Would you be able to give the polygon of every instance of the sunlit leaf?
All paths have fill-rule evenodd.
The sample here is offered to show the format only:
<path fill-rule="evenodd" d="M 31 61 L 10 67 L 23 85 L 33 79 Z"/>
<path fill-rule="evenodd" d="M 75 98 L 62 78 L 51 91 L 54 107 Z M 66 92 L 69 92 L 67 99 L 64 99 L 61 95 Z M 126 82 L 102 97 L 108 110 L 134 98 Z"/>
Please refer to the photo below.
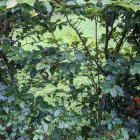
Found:
<path fill-rule="evenodd" d="M 121 132 L 124 138 L 128 140 L 129 139 L 129 135 L 127 129 L 123 128 L 121 128 Z"/>
<path fill-rule="evenodd" d="M 27 1 L 23 0 L 15 0 L 19 3 L 26 3 L 30 5 L 34 5 L 34 4 L 36 0 L 25 0 Z"/>
<path fill-rule="evenodd" d="M 6 8 L 9 9 L 7 8 L 12 8 L 16 6 L 17 4 L 16 0 L 8 0 L 6 4 Z"/>
<path fill-rule="evenodd" d="M 103 1 L 103 5 L 110 4 L 111 4 L 111 0 L 103 0 L 102 3 Z"/>
<path fill-rule="evenodd" d="M 140 6 L 138 6 L 134 4 L 121 2 L 113 2 L 114 6 L 115 5 L 121 6 L 126 8 L 130 8 L 135 11 L 136 11 L 140 10 Z"/>
<path fill-rule="evenodd" d="M 47 65 L 42 63 L 38 63 L 36 66 L 36 70 L 40 70 L 45 69 L 49 66 Z"/>

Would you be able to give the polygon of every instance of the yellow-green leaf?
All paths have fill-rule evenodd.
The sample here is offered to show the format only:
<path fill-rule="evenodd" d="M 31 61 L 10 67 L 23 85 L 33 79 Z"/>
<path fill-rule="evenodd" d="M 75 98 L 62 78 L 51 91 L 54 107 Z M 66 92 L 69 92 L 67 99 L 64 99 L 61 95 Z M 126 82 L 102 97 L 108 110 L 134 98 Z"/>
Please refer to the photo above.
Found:
<path fill-rule="evenodd" d="M 136 12 L 136 11 L 140 10 L 140 6 L 130 3 L 118 2 L 114 2 L 111 4 L 121 6 L 126 8 L 130 8 Z"/>

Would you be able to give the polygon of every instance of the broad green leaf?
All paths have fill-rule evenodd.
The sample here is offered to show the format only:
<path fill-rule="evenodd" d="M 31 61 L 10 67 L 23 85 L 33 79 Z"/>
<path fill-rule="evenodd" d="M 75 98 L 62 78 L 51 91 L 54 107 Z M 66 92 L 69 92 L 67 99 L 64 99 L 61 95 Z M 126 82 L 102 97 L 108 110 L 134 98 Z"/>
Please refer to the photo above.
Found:
<path fill-rule="evenodd" d="M 118 93 L 121 95 L 124 93 L 122 88 L 120 86 L 116 85 L 114 86 Z"/>
<path fill-rule="evenodd" d="M 110 75 L 109 74 L 106 78 L 106 80 L 110 81 L 111 79 L 112 81 L 112 76 Z"/>
<path fill-rule="evenodd" d="M 8 115 L 9 111 L 9 107 L 3 107 L 4 110 Z"/>
<path fill-rule="evenodd" d="M 36 66 L 36 70 L 40 70 L 45 69 L 49 66 L 47 65 L 42 63 L 38 63 Z"/>
<path fill-rule="evenodd" d="M 26 93 L 30 90 L 30 85 L 27 85 L 23 86 L 22 90 L 21 91 L 21 92 Z"/>
<path fill-rule="evenodd" d="M 136 61 L 134 62 L 140 63 L 140 55 L 137 55 L 134 60 Z"/>
<path fill-rule="evenodd" d="M 52 119 L 54 118 L 50 115 L 47 115 L 45 118 L 45 120 L 50 121 L 54 120 Z"/>
<path fill-rule="evenodd" d="M 34 135 L 33 140 L 39 140 L 39 135 Z"/>
<path fill-rule="evenodd" d="M 126 128 L 121 128 L 121 133 L 126 140 L 129 140 L 129 136 L 128 132 Z"/>
<path fill-rule="evenodd" d="M 7 0 L 6 5 L 7 10 L 8 8 L 12 8 L 16 6 L 17 4 L 16 0 Z"/>
<path fill-rule="evenodd" d="M 10 57 L 10 60 L 22 60 L 22 58 L 21 57 L 17 55 L 18 56 L 14 56 Z"/>
<path fill-rule="evenodd" d="M 85 106 L 84 105 L 81 109 L 81 113 L 84 115 L 88 114 L 87 113 L 87 107 Z"/>
<path fill-rule="evenodd" d="M 115 87 L 113 87 L 110 92 L 112 96 L 112 97 L 116 97 L 118 94 L 118 93 Z"/>
<path fill-rule="evenodd" d="M 114 125 L 116 124 L 119 125 L 117 124 L 122 124 L 122 120 L 119 118 L 114 118 L 113 122 L 114 120 Z"/>
<path fill-rule="evenodd" d="M 52 0 L 40 0 L 38 1 L 42 1 L 46 3 L 47 4 Z"/>
<path fill-rule="evenodd" d="M 33 6 L 36 0 L 25 0 L 27 1 L 23 0 L 15 0 L 19 3 L 26 3 Z"/>
<path fill-rule="evenodd" d="M 76 0 L 74 1 L 78 4 L 84 4 L 86 2 L 83 0 Z"/>
<path fill-rule="evenodd" d="M 140 63 L 135 63 L 135 64 L 131 66 L 130 71 L 130 72 L 132 75 L 139 74 L 140 74 Z"/>
<path fill-rule="evenodd" d="M 59 122 L 59 126 L 61 129 L 68 128 L 68 124 L 67 123 L 62 121 L 63 122 Z"/>
<path fill-rule="evenodd" d="M 102 85 L 103 92 L 108 93 L 110 92 L 112 85 L 108 83 L 105 83 L 105 81 Z"/>
<path fill-rule="evenodd" d="M 75 5 L 76 3 L 75 2 L 71 0 L 72 1 L 68 1 L 67 4 L 68 5 Z"/>
<path fill-rule="evenodd" d="M 36 10 L 33 10 L 29 12 L 32 18 L 33 17 L 37 15 L 38 14 L 34 11 Z"/>
<path fill-rule="evenodd" d="M 0 1 L 0 7 L 5 7 L 6 5 L 6 1 L 4 0 L 2 1 Z"/>
<path fill-rule="evenodd" d="M 24 0 L 16 0 L 16 2 L 21 3 L 26 3 L 26 1 Z M 27 1 L 28 1 L 29 0 L 27 0 Z"/>
<path fill-rule="evenodd" d="M 137 2 L 135 3 L 140 2 L 139 0 L 124 0 L 123 2 L 130 3 L 134 3 Z"/>
<path fill-rule="evenodd" d="M 112 118 L 116 118 L 117 117 L 117 113 L 115 109 L 111 111 L 111 114 Z"/>
<path fill-rule="evenodd" d="M 39 134 L 40 137 L 43 133 L 44 135 L 44 133 L 43 129 L 39 127 L 36 131 L 35 129 L 35 134 Z"/>
<path fill-rule="evenodd" d="M 104 0 L 102 1 L 104 6 L 105 5 L 111 4 L 111 0 Z"/>
<path fill-rule="evenodd" d="M 136 11 L 140 10 L 140 6 L 138 6 L 134 4 L 121 2 L 114 2 L 111 4 L 121 6 L 126 8 L 130 8 L 135 11 Z"/>
<path fill-rule="evenodd" d="M 25 118 L 24 114 L 23 114 L 19 116 L 18 119 L 20 121 L 26 120 L 25 119 Z"/>
<path fill-rule="evenodd" d="M 7 98 L 0 93 L 0 101 L 5 101 L 6 99 Z"/>
<path fill-rule="evenodd" d="M 75 55 L 78 61 L 82 62 L 84 59 L 84 58 L 81 52 L 77 50 L 75 50 Z"/>
<path fill-rule="evenodd" d="M 52 135 L 54 128 L 52 124 L 49 124 L 48 128 L 48 132 L 47 132 L 49 136 Z"/>
<path fill-rule="evenodd" d="M 75 140 L 83 140 L 82 136 L 78 136 Z M 93 139 L 88 139 L 91 140 Z"/>
<path fill-rule="evenodd" d="M 62 112 L 62 110 L 61 109 L 57 109 L 54 113 L 54 117 L 58 117 Z"/>
<path fill-rule="evenodd" d="M 45 5 L 48 12 L 49 14 L 52 10 L 52 6 L 49 4 L 47 4 Z"/>
<path fill-rule="evenodd" d="M 30 77 L 33 78 L 37 75 L 37 71 L 34 69 L 30 71 Z"/>
<path fill-rule="evenodd" d="M 48 125 L 45 123 L 44 122 L 43 127 L 44 131 L 47 132 L 48 130 Z"/>
<path fill-rule="evenodd" d="M 7 87 L 4 83 L 0 82 L 0 94 L 1 92 L 4 93 L 4 91 L 5 91 Z"/>

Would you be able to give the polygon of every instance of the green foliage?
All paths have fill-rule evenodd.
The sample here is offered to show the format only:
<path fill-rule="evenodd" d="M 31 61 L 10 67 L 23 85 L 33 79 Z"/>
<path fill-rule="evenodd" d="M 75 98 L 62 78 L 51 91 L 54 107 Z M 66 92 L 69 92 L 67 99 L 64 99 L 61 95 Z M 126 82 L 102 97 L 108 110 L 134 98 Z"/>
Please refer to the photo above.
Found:
<path fill-rule="evenodd" d="M 106 139 L 139 139 L 139 129 L 140 97 L 139 93 L 140 63 L 139 59 L 140 51 L 140 34 L 139 30 L 140 26 L 140 7 L 136 0 L 125 0 L 123 1 L 111 0 L 96 1 L 88 0 L 30 0 L 26 1 L 22 0 L 4 1 L 0 2 L 0 68 L 0 99 L 1 103 L 0 116 L 0 139 L 4 139 L 9 140 L 13 139 L 54 140 L 83 140 Z M 88 18 L 96 28 L 93 30 L 94 38 L 89 39 L 88 35 L 84 34 L 80 26 L 81 21 L 85 22 Z M 64 27 L 70 27 L 76 35 L 72 37 L 72 42 L 66 41 L 64 36 L 57 38 L 55 34 L 55 30 L 63 30 Z M 35 96 L 36 88 L 42 92 L 45 87 L 47 90 L 44 96 Z M 54 15 L 63 16 L 65 20 L 57 19 L 53 21 L 52 18 Z M 36 46 L 36 49 L 25 50 L 23 46 L 28 46 L 30 43 L 30 47 Z M 102 36 L 99 35 L 99 25 L 103 30 Z M 73 21 L 69 16 L 76 15 L 77 19 Z M 51 92 L 49 88 L 50 85 L 54 87 Z M 79 82 L 78 80 L 84 78 Z"/>

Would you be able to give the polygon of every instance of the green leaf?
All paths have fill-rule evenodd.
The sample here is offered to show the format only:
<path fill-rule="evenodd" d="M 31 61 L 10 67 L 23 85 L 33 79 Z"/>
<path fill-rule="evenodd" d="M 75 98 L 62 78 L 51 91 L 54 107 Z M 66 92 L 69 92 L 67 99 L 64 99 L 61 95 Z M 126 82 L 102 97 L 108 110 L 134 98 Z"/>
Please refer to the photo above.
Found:
<path fill-rule="evenodd" d="M 7 10 L 8 8 L 12 8 L 16 6 L 17 4 L 16 0 L 7 0 L 6 5 Z"/>
<path fill-rule="evenodd" d="M 19 3 L 26 3 L 32 6 L 33 6 L 36 0 L 25 0 L 27 1 L 23 0 L 15 0 Z"/>
<path fill-rule="evenodd" d="M 37 16 L 37 12 L 36 14 L 35 10 L 33 10 L 29 12 L 31 16 L 32 17 L 33 17 Z"/>
<path fill-rule="evenodd" d="M 75 5 L 77 4 L 73 1 L 71 0 L 67 2 L 67 5 Z"/>
<path fill-rule="evenodd" d="M 39 135 L 34 135 L 33 140 L 39 140 Z"/>
<path fill-rule="evenodd" d="M 106 78 L 106 80 L 110 81 L 111 79 L 112 81 L 112 76 L 110 75 L 109 74 Z"/>
<path fill-rule="evenodd" d="M 30 77 L 33 78 L 37 75 L 37 71 L 34 69 L 30 71 Z"/>
<path fill-rule="evenodd" d="M 44 49 L 42 45 L 36 45 L 36 48 L 37 46 L 39 50 L 43 50 Z"/>
<path fill-rule="evenodd" d="M 45 69 L 49 66 L 47 65 L 42 63 L 38 63 L 36 66 L 36 70 L 40 70 Z"/>
<path fill-rule="evenodd" d="M 29 91 L 30 89 L 30 85 L 27 85 L 23 86 L 23 87 L 21 91 L 23 93 L 25 93 Z"/>
<path fill-rule="evenodd" d="M 81 109 L 81 113 L 84 115 L 88 114 L 87 113 L 87 107 L 85 106 L 84 105 Z"/>
<path fill-rule="evenodd" d="M 57 109 L 54 113 L 54 117 L 58 117 L 62 112 L 62 110 L 61 109 Z"/>
<path fill-rule="evenodd" d="M 130 71 L 130 72 L 132 75 L 139 74 L 140 74 L 140 63 L 135 63 L 135 64 L 131 66 Z"/>
<path fill-rule="evenodd" d="M 0 95 L 0 101 L 5 101 L 6 99 L 6 97 L 1 94 Z"/>
<path fill-rule="evenodd" d="M 48 125 L 45 123 L 44 122 L 43 127 L 44 131 L 47 132 L 48 130 Z"/>
<path fill-rule="evenodd" d="M 21 57 L 17 55 L 18 56 L 14 56 L 10 57 L 10 60 L 14 60 L 14 61 L 18 60 L 22 60 L 22 58 Z"/>
<path fill-rule="evenodd" d="M 47 115 L 45 118 L 45 120 L 50 121 L 54 120 L 53 119 L 51 115 Z"/>
<path fill-rule="evenodd" d="M 75 50 L 75 55 L 78 61 L 82 62 L 84 59 L 84 58 L 81 52 L 77 50 Z"/>
<path fill-rule="evenodd" d="M 3 107 L 4 110 L 8 115 L 9 111 L 9 107 Z"/>
<path fill-rule="evenodd" d="M 75 140 L 83 140 L 82 136 L 78 136 Z M 90 139 L 88 140 L 92 140 L 94 139 Z"/>
<path fill-rule="evenodd" d="M 48 133 L 47 131 L 48 135 L 52 135 L 54 128 L 52 124 L 49 124 L 48 129 Z"/>
<path fill-rule="evenodd" d="M 140 10 L 140 6 L 138 6 L 134 4 L 122 2 L 114 2 L 111 4 L 121 6 L 126 8 L 130 8 L 136 12 L 136 11 Z"/>
<path fill-rule="evenodd" d="M 62 121 L 63 122 L 59 122 L 59 126 L 61 129 L 66 128 L 68 128 L 68 124 L 67 123 Z"/>
<path fill-rule="evenodd" d="M 4 0 L 2 1 L 0 1 L 0 6 L 6 6 L 6 1 Z"/>
<path fill-rule="evenodd" d="M 85 3 L 84 0 L 75 0 L 77 4 L 84 4 Z"/>
<path fill-rule="evenodd" d="M 106 5 L 111 4 L 111 0 L 103 0 L 103 5 Z"/>
<path fill-rule="evenodd" d="M 46 10 L 48 11 L 49 14 L 52 10 L 52 6 L 49 4 L 44 5 L 46 6 Z"/>
<path fill-rule="evenodd" d="M 117 91 L 120 95 L 124 95 L 122 94 L 124 93 L 122 88 L 120 86 L 116 85 L 113 87 L 115 87 Z"/>
<path fill-rule="evenodd" d="M 109 93 L 112 87 L 112 85 L 108 83 L 103 82 L 105 83 L 102 84 L 102 88 L 103 92 L 108 93 Z"/>
<path fill-rule="evenodd" d="M 119 118 L 114 118 L 114 125 L 116 124 L 119 125 L 117 124 L 122 124 L 122 120 Z"/>
<path fill-rule="evenodd" d="M 38 1 L 42 1 L 46 3 L 47 4 L 52 0 L 40 0 Z"/>
<path fill-rule="evenodd" d="M 112 97 L 116 97 L 118 95 L 117 91 L 115 87 L 112 88 L 110 94 L 111 92 Z"/>
<path fill-rule="evenodd" d="M 127 129 L 125 128 L 121 128 L 121 133 L 126 140 L 130 139 L 129 138 L 129 135 Z"/>

